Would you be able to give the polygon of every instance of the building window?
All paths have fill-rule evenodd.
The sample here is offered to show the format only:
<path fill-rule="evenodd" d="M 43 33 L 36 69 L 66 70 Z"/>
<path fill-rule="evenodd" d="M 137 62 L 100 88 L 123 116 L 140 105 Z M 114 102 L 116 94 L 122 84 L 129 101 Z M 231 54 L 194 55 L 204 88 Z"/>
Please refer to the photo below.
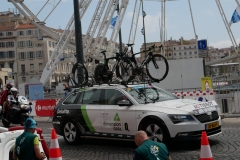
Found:
<path fill-rule="evenodd" d="M 25 72 L 25 65 L 23 64 L 21 64 L 21 72 Z"/>
<path fill-rule="evenodd" d="M 193 52 L 189 52 L 190 56 L 192 53 Z"/>
<path fill-rule="evenodd" d="M 37 46 L 35 47 L 42 47 L 44 45 L 40 43 L 39 43 L 35 45 Z"/>
<path fill-rule="evenodd" d="M 42 72 L 43 70 L 43 64 L 41 63 L 39 63 L 39 72 Z"/>
<path fill-rule="evenodd" d="M 36 51 L 36 57 L 39 58 L 43 58 L 43 51 Z"/>
<path fill-rule="evenodd" d="M 14 47 L 14 42 L 6 42 L 6 46 L 7 48 L 10 47 Z"/>
<path fill-rule="evenodd" d="M 176 53 L 174 53 L 174 56 L 176 56 Z"/>
<path fill-rule="evenodd" d="M 25 83 L 26 81 L 26 77 L 22 77 L 22 82 Z"/>
<path fill-rule="evenodd" d="M 31 51 L 29 52 L 28 53 L 28 58 L 30 59 L 34 59 L 34 53 L 35 52 Z"/>
<path fill-rule="evenodd" d="M 51 46 L 51 41 L 48 42 L 49 46 L 50 48 Z"/>
<path fill-rule="evenodd" d="M 54 49 L 55 45 L 55 44 L 56 43 L 52 42 L 52 46 Z"/>
<path fill-rule="evenodd" d="M 191 46 L 189 46 L 189 49 L 191 49 Z"/>
<path fill-rule="evenodd" d="M 12 70 L 12 72 L 14 72 L 13 65 L 14 63 L 13 62 L 9 62 L 9 66 Z"/>
<path fill-rule="evenodd" d="M 20 36 L 24 36 L 24 31 L 18 31 L 18 35 Z"/>
<path fill-rule="evenodd" d="M 51 57 L 52 53 L 52 51 L 49 51 L 49 57 Z"/>
<path fill-rule="evenodd" d="M 185 53 L 184 51 L 184 55 L 187 55 L 186 51 Z"/>
<path fill-rule="evenodd" d="M 26 46 L 29 47 L 33 47 L 33 43 L 29 40 L 30 41 L 26 41 Z"/>
<path fill-rule="evenodd" d="M 8 32 L 7 31 L 6 36 L 12 36 L 13 34 L 13 32 Z"/>
<path fill-rule="evenodd" d="M 0 58 L 6 58 L 6 56 L 5 52 L 0 52 Z"/>
<path fill-rule="evenodd" d="M 179 47 L 179 50 L 181 50 L 181 47 Z"/>
<path fill-rule="evenodd" d="M 181 52 L 178 54 L 181 55 Z"/>
<path fill-rule="evenodd" d="M 168 55 L 171 56 L 171 54 Z"/>
<path fill-rule="evenodd" d="M 30 72 L 33 73 L 34 71 L 34 64 L 30 64 Z"/>
<path fill-rule="evenodd" d="M 21 60 L 25 60 L 25 52 L 20 52 L 19 55 L 19 59 Z"/>
<path fill-rule="evenodd" d="M 0 42 L 0 48 L 5 48 L 5 42 Z"/>
<path fill-rule="evenodd" d="M 19 41 L 18 44 L 18 48 L 23 48 L 25 45 L 25 41 Z"/>
<path fill-rule="evenodd" d="M 4 63 L 0 63 L 0 68 L 4 68 Z"/>
<path fill-rule="evenodd" d="M 4 33 L 2 32 L 0 32 L 0 36 L 4 36 Z"/>
<path fill-rule="evenodd" d="M 195 54 L 197 54 L 197 51 L 194 51 Z"/>
<path fill-rule="evenodd" d="M 27 30 L 27 35 L 32 35 L 32 30 Z"/>
<path fill-rule="evenodd" d="M 1 22 L 5 22 L 5 19 L 3 18 L 2 17 Z"/>
<path fill-rule="evenodd" d="M 8 51 L 8 58 L 14 58 L 15 56 L 15 52 L 13 51 Z"/>

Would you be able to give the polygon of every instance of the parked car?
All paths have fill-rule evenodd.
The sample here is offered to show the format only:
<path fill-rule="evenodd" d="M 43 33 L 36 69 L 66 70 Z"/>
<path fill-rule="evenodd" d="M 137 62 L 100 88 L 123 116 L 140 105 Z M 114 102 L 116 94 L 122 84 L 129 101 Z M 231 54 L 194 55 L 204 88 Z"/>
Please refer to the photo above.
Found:
<path fill-rule="evenodd" d="M 63 136 L 65 140 L 68 144 L 72 144 L 77 143 L 80 139 L 85 137 L 90 138 L 134 140 L 134 135 L 138 130 L 142 130 L 146 131 L 150 139 L 167 143 L 170 139 L 181 140 L 195 140 L 200 139 L 202 131 L 206 131 L 208 136 L 213 136 L 221 133 L 221 119 L 218 113 L 220 109 L 215 101 L 203 102 L 187 99 L 180 99 L 172 94 L 164 90 L 154 86 L 141 84 L 137 85 L 123 85 L 116 84 L 112 85 L 99 85 L 76 90 L 69 94 L 58 103 L 54 110 L 53 122 L 53 126 L 58 134 Z"/>

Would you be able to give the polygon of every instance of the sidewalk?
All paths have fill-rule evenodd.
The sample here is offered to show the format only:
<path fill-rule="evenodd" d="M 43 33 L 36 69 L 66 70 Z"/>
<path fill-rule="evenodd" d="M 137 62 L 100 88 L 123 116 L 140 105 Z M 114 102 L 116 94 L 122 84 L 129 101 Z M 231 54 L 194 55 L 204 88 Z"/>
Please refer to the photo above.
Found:
<path fill-rule="evenodd" d="M 36 116 L 34 117 L 33 117 L 36 122 L 52 122 L 52 118 L 50 117 L 40 117 Z"/>

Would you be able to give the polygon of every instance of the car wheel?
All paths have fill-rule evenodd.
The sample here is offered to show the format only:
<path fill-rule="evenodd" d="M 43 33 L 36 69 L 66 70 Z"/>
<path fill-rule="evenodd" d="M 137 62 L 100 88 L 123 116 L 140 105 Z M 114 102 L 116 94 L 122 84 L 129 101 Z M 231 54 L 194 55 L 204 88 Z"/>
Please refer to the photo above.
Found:
<path fill-rule="evenodd" d="M 80 138 L 80 132 L 77 128 L 75 124 L 76 123 L 74 123 L 70 121 L 69 121 L 65 123 L 64 122 L 63 131 L 64 140 L 69 144 L 77 144 L 79 142 Z"/>
<path fill-rule="evenodd" d="M 142 130 L 144 130 L 147 134 L 149 138 L 150 139 L 154 141 L 162 142 L 164 143 L 168 143 L 169 139 L 169 134 L 168 134 L 166 126 L 165 126 L 158 121 L 156 120 L 150 120 L 146 122 L 143 126 Z"/>

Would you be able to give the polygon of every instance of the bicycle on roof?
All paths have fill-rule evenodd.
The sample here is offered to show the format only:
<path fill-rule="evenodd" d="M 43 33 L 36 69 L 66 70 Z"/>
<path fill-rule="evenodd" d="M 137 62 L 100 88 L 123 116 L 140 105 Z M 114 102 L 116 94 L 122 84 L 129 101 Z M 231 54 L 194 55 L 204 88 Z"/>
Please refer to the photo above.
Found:
<path fill-rule="evenodd" d="M 149 78 L 155 82 L 159 82 L 166 78 L 167 74 L 168 74 L 169 66 L 167 61 L 165 57 L 160 54 L 153 54 L 153 52 L 152 52 L 155 47 L 155 44 L 149 47 L 148 53 L 145 58 L 142 62 L 141 64 L 138 64 L 136 59 L 135 56 L 141 53 L 145 52 L 145 51 L 137 53 L 133 53 L 133 50 L 132 45 L 134 44 L 127 44 L 128 47 L 131 47 L 131 51 L 132 55 L 130 57 L 123 59 L 125 63 L 122 64 L 126 64 L 122 68 L 117 70 L 124 72 L 120 72 L 120 75 L 126 77 L 130 77 L 125 81 L 129 82 L 136 78 L 136 76 L 138 76 L 140 80 L 145 81 L 148 76 Z"/>
<path fill-rule="evenodd" d="M 114 73 L 116 73 L 116 75 L 119 81 L 123 80 L 124 77 L 122 77 L 119 70 L 120 68 L 119 66 L 123 66 L 121 68 L 124 68 L 124 63 L 130 63 L 128 59 L 122 55 L 125 55 L 127 51 L 127 48 L 126 48 L 123 53 L 116 53 L 116 56 L 108 58 L 106 58 L 106 50 L 101 51 L 104 57 L 104 63 L 100 63 L 95 67 L 94 74 L 95 82 L 98 83 L 109 83 L 114 81 L 112 81 L 113 79 Z M 112 68 L 113 69 L 110 69 L 109 60 L 115 60 L 116 62 Z"/>

